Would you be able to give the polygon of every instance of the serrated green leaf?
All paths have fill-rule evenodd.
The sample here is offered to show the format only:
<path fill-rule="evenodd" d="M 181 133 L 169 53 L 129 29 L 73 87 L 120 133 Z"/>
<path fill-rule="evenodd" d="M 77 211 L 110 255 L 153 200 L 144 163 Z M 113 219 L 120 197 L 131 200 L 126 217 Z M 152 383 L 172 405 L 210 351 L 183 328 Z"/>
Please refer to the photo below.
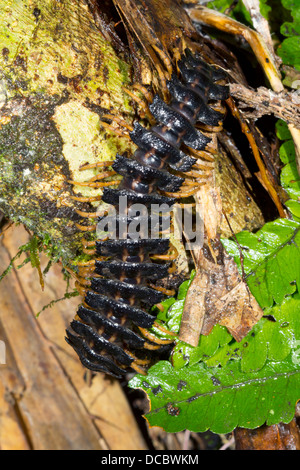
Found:
<path fill-rule="evenodd" d="M 294 415 L 296 402 L 300 397 L 300 369 L 298 356 L 290 357 L 282 363 L 268 362 L 260 371 L 247 374 L 240 371 L 239 362 L 231 361 L 223 368 L 208 368 L 203 362 L 188 368 L 175 370 L 169 362 L 162 361 L 151 368 L 146 377 L 137 375 L 131 381 L 129 385 L 134 388 L 142 388 L 147 394 L 151 403 L 150 412 L 145 416 L 151 426 L 159 426 L 168 432 L 177 432 L 187 429 L 194 432 L 203 432 L 209 429 L 214 432 L 222 434 L 230 432 L 238 426 L 253 429 L 265 423 L 270 425 L 282 422 L 287 423 L 291 421 Z"/>
<path fill-rule="evenodd" d="M 298 201 L 290 199 L 285 204 L 286 206 L 293 215 L 295 221 L 296 221 L 300 222 L 300 201 Z"/>
<path fill-rule="evenodd" d="M 191 366 L 201 361 L 206 363 L 209 367 L 222 366 L 226 365 L 229 360 L 236 360 L 240 361 L 242 371 L 247 372 L 255 371 L 261 369 L 265 364 L 267 360 L 270 360 L 278 362 L 285 359 L 291 352 L 295 341 L 300 338 L 300 300 L 296 297 L 287 297 L 281 306 L 277 306 L 265 310 L 265 316 L 258 322 L 241 342 L 237 342 L 228 332 L 226 328 L 216 325 L 208 336 L 201 335 L 198 347 L 193 347 L 180 341 L 177 342 L 172 353 L 171 360 L 172 364 L 176 369 L 182 367 Z"/>
<path fill-rule="evenodd" d="M 176 368 L 180 368 L 187 365 L 193 365 L 201 360 L 205 362 L 209 358 L 215 355 L 218 350 L 230 342 L 233 338 L 228 332 L 226 328 L 219 325 L 215 325 L 210 334 L 206 336 L 201 334 L 198 347 L 193 347 L 181 341 L 177 341 L 171 356 L 173 366 Z"/>
<path fill-rule="evenodd" d="M 276 221 L 265 224 L 265 226 L 255 234 L 244 231 L 236 235 L 238 242 L 242 248 L 243 258 L 243 265 L 247 283 L 252 293 L 262 308 L 272 307 L 273 303 L 281 304 L 286 296 L 295 292 L 296 286 L 300 288 L 300 225 L 295 221 L 284 219 L 277 219 Z M 234 240 L 222 240 L 226 251 L 233 256 L 241 271 L 240 251 L 238 246 Z"/>
<path fill-rule="evenodd" d="M 296 36 L 294 37 L 290 37 L 284 40 L 282 44 L 278 47 L 277 51 L 278 55 L 282 58 L 284 64 L 288 65 L 293 66 L 298 70 L 300 70 L 300 60 L 299 56 L 300 44 L 300 37 Z"/>
<path fill-rule="evenodd" d="M 216 353 L 208 359 L 202 358 L 208 366 L 224 366 L 228 361 L 233 359 L 240 360 L 241 370 L 245 372 L 249 372 L 261 369 L 265 364 L 267 360 L 278 362 L 285 360 L 291 353 L 295 343 L 300 337 L 300 301 L 298 297 L 288 297 L 281 306 L 277 306 L 265 310 L 265 316 L 256 324 L 248 335 L 240 342 L 233 341 L 219 348 Z"/>

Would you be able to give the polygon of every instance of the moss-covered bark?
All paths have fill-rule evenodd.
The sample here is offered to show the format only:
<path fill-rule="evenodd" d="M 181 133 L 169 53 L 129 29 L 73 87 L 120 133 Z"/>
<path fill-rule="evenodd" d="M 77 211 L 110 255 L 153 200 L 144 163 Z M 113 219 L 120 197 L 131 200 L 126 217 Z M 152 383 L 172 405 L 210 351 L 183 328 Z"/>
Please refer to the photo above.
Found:
<path fill-rule="evenodd" d="M 50 240 L 57 256 L 66 264 L 75 256 L 80 245 L 81 234 L 76 229 L 75 224 L 79 217 L 74 210 L 78 203 L 71 200 L 72 192 L 84 192 L 82 187 L 72 187 L 68 180 L 86 181 L 93 172 L 79 172 L 80 164 L 113 159 L 117 150 L 121 151 L 128 147 L 128 140 L 104 132 L 100 125 L 100 119 L 103 111 L 126 115 L 131 120 L 131 109 L 123 87 L 130 82 L 130 66 L 117 55 L 109 42 L 103 38 L 83 0 L 65 0 L 61 3 L 54 0 L 0 0 L 0 209 L 13 221 L 22 223 L 42 239 Z M 95 190 L 87 188 L 86 194 L 95 193 Z"/>
<path fill-rule="evenodd" d="M 64 265 L 69 264 L 80 254 L 82 233 L 74 225 L 81 220 L 75 209 L 90 209 L 70 197 L 76 192 L 86 196 L 98 196 L 101 190 L 79 185 L 74 186 L 68 181 L 85 182 L 98 171 L 94 169 L 78 171 L 83 164 L 114 159 L 117 152 L 132 151 L 133 144 L 127 139 L 106 131 L 101 125 L 101 115 L 108 112 L 125 118 L 128 122 L 132 122 L 134 115 L 124 89 L 131 81 L 132 69 L 120 52 L 116 53 L 109 40 L 109 36 L 96 21 L 84 0 L 0 0 L 0 209 L 13 221 L 22 223 L 41 239 L 51 246 L 55 257 L 60 258 Z M 246 190 L 238 179 L 233 168 L 226 170 L 229 161 L 223 157 L 217 166 L 216 171 L 226 212 L 238 212 L 239 216 L 235 230 L 258 228 L 262 222 L 261 213 L 253 201 L 249 202 Z M 172 9 L 167 1 L 175 20 L 170 21 L 170 40 L 175 41 L 177 28 L 179 37 L 191 34 L 184 20 L 179 21 L 179 2 Z M 162 28 L 163 20 L 157 25 L 155 16 L 148 13 L 149 26 L 140 29 L 140 41 L 149 41 L 147 27 L 155 34 L 154 29 L 164 43 L 166 36 Z M 144 64 L 144 73 L 149 81 L 150 72 Z M 228 227 L 223 227 L 224 234 L 228 234 Z M 144 18 L 141 9 L 139 22 Z M 153 2 L 160 12 L 159 4 Z"/>

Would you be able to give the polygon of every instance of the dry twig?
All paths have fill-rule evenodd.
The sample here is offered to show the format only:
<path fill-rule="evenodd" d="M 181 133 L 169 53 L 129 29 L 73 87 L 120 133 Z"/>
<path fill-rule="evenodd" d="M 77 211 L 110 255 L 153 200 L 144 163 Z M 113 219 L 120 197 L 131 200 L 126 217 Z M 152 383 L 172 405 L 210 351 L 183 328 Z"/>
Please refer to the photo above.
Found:
<path fill-rule="evenodd" d="M 239 107 L 243 112 L 244 117 L 256 119 L 264 115 L 274 114 L 278 118 L 282 119 L 288 123 L 286 124 L 291 124 L 300 129 L 300 95 L 295 92 L 286 92 L 284 91 L 277 93 L 264 87 L 260 87 L 256 90 L 254 90 L 239 84 L 231 84 L 230 87 L 231 95 L 239 100 L 240 100 Z M 246 107 L 249 110 L 245 111 Z"/>
<path fill-rule="evenodd" d="M 241 35 L 248 42 L 254 53 L 258 61 L 261 65 L 269 81 L 272 88 L 277 94 L 285 91 L 277 65 L 262 35 L 255 31 L 221 13 L 201 6 L 190 8 L 186 8 L 192 20 L 196 22 L 209 25 L 227 33 L 235 35 Z M 296 154 L 296 160 L 299 173 L 300 173 L 300 129 L 298 129 L 292 124 L 287 124 L 291 133 L 294 142 Z"/>

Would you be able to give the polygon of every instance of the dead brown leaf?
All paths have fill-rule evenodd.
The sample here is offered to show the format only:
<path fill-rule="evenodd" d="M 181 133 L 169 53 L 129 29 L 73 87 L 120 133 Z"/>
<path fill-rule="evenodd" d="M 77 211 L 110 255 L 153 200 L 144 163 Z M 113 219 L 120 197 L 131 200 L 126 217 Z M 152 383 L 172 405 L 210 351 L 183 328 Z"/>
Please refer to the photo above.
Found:
<path fill-rule="evenodd" d="M 187 295 L 183 314 L 179 338 L 184 341 L 194 346 L 198 346 L 200 334 L 208 335 L 216 324 L 224 325 L 237 341 L 241 341 L 262 316 L 263 312 L 240 275 L 236 263 L 225 251 L 219 239 L 210 242 L 211 247 L 205 245 L 199 255 L 199 269 L 191 285 Z"/>

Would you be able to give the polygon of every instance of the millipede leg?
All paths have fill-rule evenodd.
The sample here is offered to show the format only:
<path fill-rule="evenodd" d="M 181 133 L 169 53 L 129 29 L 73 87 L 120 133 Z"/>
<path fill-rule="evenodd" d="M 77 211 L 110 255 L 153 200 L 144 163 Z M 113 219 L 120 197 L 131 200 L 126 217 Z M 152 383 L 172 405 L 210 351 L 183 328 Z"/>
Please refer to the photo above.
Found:
<path fill-rule="evenodd" d="M 147 375 L 147 373 L 144 369 L 140 367 L 134 362 L 129 366 L 133 369 L 139 374 L 143 375 Z"/>
<path fill-rule="evenodd" d="M 121 182 L 117 180 L 106 182 L 95 182 L 93 181 L 81 182 L 69 180 L 68 183 L 69 183 L 75 186 L 89 187 L 94 188 L 99 188 L 117 185 L 118 184 Z"/>
<path fill-rule="evenodd" d="M 146 102 L 143 100 L 130 90 L 124 87 L 124 91 L 139 105 L 144 114 L 144 115 L 140 117 L 147 117 L 150 123 L 153 123 L 154 121 L 153 117 Z"/>
<path fill-rule="evenodd" d="M 110 131 L 119 136 L 123 137 L 130 138 L 129 134 L 123 130 L 119 130 L 114 127 L 111 125 L 103 121 L 100 121 L 100 125 L 106 129 Z"/>
<path fill-rule="evenodd" d="M 152 93 L 148 91 L 148 89 L 144 86 L 140 84 L 137 83 L 133 85 L 133 89 L 134 88 L 140 91 L 145 97 L 148 102 L 148 103 L 152 103 L 153 99 L 153 97 Z"/>
<path fill-rule="evenodd" d="M 153 284 L 150 283 L 149 286 L 154 289 L 165 294 L 165 295 L 169 297 L 173 297 L 176 293 L 177 292 L 173 289 L 167 289 L 161 286 L 157 286 Z"/>
<path fill-rule="evenodd" d="M 163 333 L 176 337 L 178 336 L 178 334 L 169 330 L 165 328 L 160 324 L 155 321 L 153 326 L 158 329 Z"/>
<path fill-rule="evenodd" d="M 166 195 L 171 197 L 182 198 L 189 197 L 195 194 L 199 189 L 199 187 L 204 185 L 207 184 L 207 181 L 203 181 L 205 182 L 198 182 L 196 187 L 194 189 L 186 191 L 182 191 L 175 193 L 171 193 L 167 192 L 165 193 Z"/>
<path fill-rule="evenodd" d="M 96 250 L 95 249 L 91 249 L 83 248 L 82 250 L 84 254 L 86 254 L 90 256 L 94 256 L 96 254 Z"/>
<path fill-rule="evenodd" d="M 81 231 L 85 232 L 89 232 L 96 231 L 97 225 L 98 224 L 87 226 L 81 225 L 77 223 L 74 225 Z"/>
<path fill-rule="evenodd" d="M 119 126 L 125 128 L 131 132 L 133 129 L 134 128 L 130 125 L 123 119 L 117 116 L 109 114 L 104 115 L 102 117 L 106 119 L 109 119 L 114 122 Z"/>
<path fill-rule="evenodd" d="M 159 309 L 160 311 L 164 311 L 164 305 L 163 307 L 162 303 L 157 303 L 159 304 L 155 304 L 155 307 Z"/>
<path fill-rule="evenodd" d="M 149 258 L 156 260 L 160 260 L 171 261 L 176 259 L 178 255 L 179 254 L 172 254 L 174 255 L 169 254 L 171 255 L 165 254 L 167 255 L 154 255 Z"/>
<path fill-rule="evenodd" d="M 95 240 L 89 241 L 84 238 L 83 237 L 82 242 L 83 246 L 87 248 L 88 247 L 95 247 L 96 244 Z"/>
<path fill-rule="evenodd" d="M 80 282 L 76 282 L 75 285 L 75 286 L 79 293 L 81 297 L 85 297 L 85 296 L 88 291 Z"/>
<path fill-rule="evenodd" d="M 107 171 L 105 172 L 99 173 L 87 181 L 92 182 L 100 180 L 116 175 L 116 172 L 112 170 L 111 171 Z"/>
<path fill-rule="evenodd" d="M 103 161 L 101 162 L 97 162 L 90 164 L 86 164 L 81 167 L 80 167 L 79 171 L 84 171 L 90 169 L 107 167 L 111 166 L 114 162 L 115 161 Z"/>
<path fill-rule="evenodd" d="M 214 163 L 215 161 L 215 160 L 212 154 L 206 151 L 196 151 L 192 149 L 190 149 L 190 153 L 195 157 L 198 159 L 202 159 L 209 162 Z M 197 168 L 197 161 L 193 166 L 193 168 Z"/>
<path fill-rule="evenodd" d="M 96 212 L 86 212 L 76 209 L 75 208 L 75 212 L 79 215 L 84 218 L 95 218 L 99 216 L 100 215 Z"/>
<path fill-rule="evenodd" d="M 178 251 L 176 247 L 172 244 L 171 243 L 171 248 L 170 252 L 164 255 L 155 255 L 151 256 L 151 259 L 162 260 L 171 261 L 175 260 L 178 256 Z M 174 251 L 174 252 L 172 255 L 171 252 Z"/>
<path fill-rule="evenodd" d="M 81 285 L 86 287 L 90 287 L 91 285 L 91 281 L 88 279 L 83 278 L 79 277 L 78 276 L 78 280 L 77 282 Z"/>
<path fill-rule="evenodd" d="M 145 338 L 154 343 L 157 345 L 165 345 L 170 344 L 174 342 L 174 340 L 170 340 L 162 339 L 157 338 L 156 336 L 152 334 L 147 330 L 143 328 L 139 327 L 139 329 Z M 152 346 L 151 344 L 150 346 Z"/>
<path fill-rule="evenodd" d="M 83 197 L 71 196 L 71 198 L 72 200 L 84 203 L 88 202 L 89 203 L 101 201 L 102 197 L 103 196 L 87 197 Z"/>
<path fill-rule="evenodd" d="M 172 266 L 169 268 L 168 273 L 171 274 L 175 272 L 176 272 L 177 268 L 175 263 L 172 263 Z"/>
<path fill-rule="evenodd" d="M 154 44 L 153 43 L 152 47 L 158 54 L 160 57 L 169 75 L 168 79 L 169 78 L 170 80 L 173 71 L 173 67 L 169 56 L 161 49 L 159 48 Z"/>
<path fill-rule="evenodd" d="M 96 258 L 98 259 L 93 259 L 88 261 L 79 261 L 75 264 L 78 266 L 95 266 L 95 262 L 98 260 L 98 261 L 102 261 L 104 259 L 102 258 Z"/>

